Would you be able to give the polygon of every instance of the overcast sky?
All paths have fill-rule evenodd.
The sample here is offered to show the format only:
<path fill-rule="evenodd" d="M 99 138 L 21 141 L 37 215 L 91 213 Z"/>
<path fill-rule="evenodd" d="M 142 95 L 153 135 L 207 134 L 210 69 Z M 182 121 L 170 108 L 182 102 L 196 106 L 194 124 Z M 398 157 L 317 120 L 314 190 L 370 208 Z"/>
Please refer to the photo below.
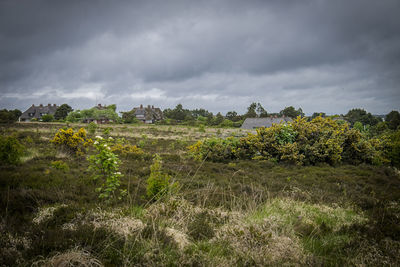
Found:
<path fill-rule="evenodd" d="M 251 102 L 260 102 L 268 112 L 278 112 L 286 106 L 301 107 L 306 114 L 323 111 L 329 114 L 346 113 L 350 108 L 361 107 L 374 114 L 385 114 L 400 107 L 400 0 L 261 0 L 167 1 L 53 0 L 0 0 L 0 108 L 17 108 L 23 111 L 32 104 L 67 103 L 75 109 L 89 108 L 97 103 L 108 104 L 116 103 L 119 111 L 129 110 L 134 106 L 151 104 L 165 108 L 181 103 L 187 108 L 205 108 L 213 112 L 234 110 L 243 114 Z"/>

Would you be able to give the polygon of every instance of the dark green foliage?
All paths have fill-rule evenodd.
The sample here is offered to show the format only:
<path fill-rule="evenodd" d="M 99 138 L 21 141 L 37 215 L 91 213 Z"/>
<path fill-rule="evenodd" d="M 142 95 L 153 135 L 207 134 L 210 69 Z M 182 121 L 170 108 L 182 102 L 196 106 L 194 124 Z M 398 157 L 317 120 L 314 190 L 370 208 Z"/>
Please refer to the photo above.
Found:
<path fill-rule="evenodd" d="M 171 119 L 178 121 L 182 121 L 189 117 L 189 119 L 192 117 L 189 110 L 183 108 L 182 104 L 178 104 L 174 109 L 167 109 L 163 111 L 165 117 Z"/>
<path fill-rule="evenodd" d="M 50 122 L 54 121 L 54 116 L 50 114 L 46 114 L 41 117 L 41 121 L 46 122 Z"/>
<path fill-rule="evenodd" d="M 20 158 L 21 158 L 24 152 L 24 146 L 13 136 L 6 136 L 0 135 L 0 161 L 1 163 L 12 164 L 16 164 L 20 162 Z"/>
<path fill-rule="evenodd" d="M 398 168 L 400 168 L 400 130 L 397 130 L 388 136 L 389 140 L 388 147 L 385 149 L 387 149 L 388 157 L 392 166 L 394 166 Z"/>
<path fill-rule="evenodd" d="M 363 109 L 351 109 L 345 116 L 346 118 L 352 127 L 356 122 L 360 122 L 364 125 L 368 125 L 373 126 L 377 124 L 381 121 L 381 119 L 374 116 L 370 113 L 368 113 Z"/>
<path fill-rule="evenodd" d="M 132 111 L 124 112 L 120 113 L 122 114 L 122 119 L 124 123 L 137 123 L 139 122 L 137 118 L 136 119 L 135 110 L 130 110 Z"/>
<path fill-rule="evenodd" d="M 18 121 L 18 120 L 22 113 L 19 109 L 12 110 L 2 109 L 4 110 L 0 110 L 0 123 L 12 123 Z"/>
<path fill-rule="evenodd" d="M 389 128 L 393 130 L 396 130 L 400 125 L 400 113 L 397 111 L 394 110 L 387 114 L 385 120 L 387 123 Z"/>
<path fill-rule="evenodd" d="M 304 114 L 301 108 L 298 108 L 297 110 L 292 106 L 288 106 L 290 107 L 285 107 L 284 109 L 279 112 L 280 116 L 284 116 L 292 118 L 296 118 L 298 116 L 304 116 Z"/>
<path fill-rule="evenodd" d="M 242 116 L 239 115 L 239 113 L 238 115 L 236 111 L 230 111 L 226 113 L 225 118 L 234 122 L 238 122 L 238 121 L 242 120 Z"/>
<path fill-rule="evenodd" d="M 73 109 L 67 104 L 62 104 L 62 105 L 58 107 L 54 115 L 54 118 L 57 120 L 63 120 L 67 117 L 68 113 L 73 111 Z"/>
<path fill-rule="evenodd" d="M 153 200 L 157 200 L 171 192 L 173 188 L 173 183 L 172 185 L 170 181 L 171 177 L 169 175 L 162 172 L 162 164 L 161 157 L 156 154 L 153 160 L 153 164 L 150 167 L 150 175 L 146 182 L 147 182 L 146 193 L 148 197 Z"/>
<path fill-rule="evenodd" d="M 212 125 L 220 125 L 224 120 L 224 118 L 222 114 L 220 113 L 218 113 L 215 117 L 212 122 Z"/>
<path fill-rule="evenodd" d="M 267 112 L 262 106 L 260 103 L 258 103 L 252 102 L 249 107 L 247 109 L 247 113 L 243 116 L 246 118 L 266 117 L 268 116 Z"/>

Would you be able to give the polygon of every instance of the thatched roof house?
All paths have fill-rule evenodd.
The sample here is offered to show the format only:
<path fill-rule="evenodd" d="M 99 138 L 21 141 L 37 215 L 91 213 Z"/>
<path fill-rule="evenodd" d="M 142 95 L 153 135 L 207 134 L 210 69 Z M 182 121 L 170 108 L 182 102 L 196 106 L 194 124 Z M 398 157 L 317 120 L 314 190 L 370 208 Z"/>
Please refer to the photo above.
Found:
<path fill-rule="evenodd" d="M 35 119 L 40 120 L 43 115 L 47 114 L 55 116 L 54 115 L 58 107 L 56 104 L 50 105 L 52 104 L 47 104 L 49 105 L 45 106 L 42 104 L 38 105 L 40 106 L 35 106 L 33 103 L 32 106 L 29 108 L 24 112 L 23 112 L 19 118 L 19 121 L 30 121 L 33 119 Z"/>
<path fill-rule="evenodd" d="M 266 127 L 267 128 L 272 126 L 272 124 L 277 124 L 284 123 L 292 121 L 293 120 L 289 117 L 267 117 L 263 118 L 246 118 L 241 127 L 241 128 L 246 129 L 254 129 L 262 127 Z"/>
<path fill-rule="evenodd" d="M 153 106 L 148 105 L 147 107 L 143 107 L 143 105 L 140 105 L 140 107 L 137 107 L 132 110 L 133 111 L 136 118 L 141 121 L 145 123 L 153 123 L 155 122 L 163 119 L 163 113 L 160 108 L 156 108 Z"/>

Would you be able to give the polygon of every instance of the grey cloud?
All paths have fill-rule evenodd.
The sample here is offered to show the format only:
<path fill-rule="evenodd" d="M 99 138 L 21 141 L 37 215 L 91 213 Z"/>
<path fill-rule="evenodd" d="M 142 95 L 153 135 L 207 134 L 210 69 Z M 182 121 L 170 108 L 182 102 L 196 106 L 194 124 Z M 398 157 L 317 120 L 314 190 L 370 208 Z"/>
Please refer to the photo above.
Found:
<path fill-rule="evenodd" d="M 153 103 L 167 107 L 181 102 L 190 107 L 203 107 L 216 111 L 238 110 L 243 112 L 251 101 L 259 101 L 271 111 L 278 111 L 288 105 L 301 105 L 306 112 L 323 111 L 342 114 L 352 107 L 362 106 L 372 112 L 384 113 L 397 108 L 399 100 L 400 64 L 399 2 L 395 0 L 374 1 L 370 0 L 335 1 L 319 0 L 293 1 L 105 1 L 6 1 L 0 2 L 0 106 L 23 108 L 36 101 L 70 102 L 80 108 L 91 106 L 97 101 L 116 102 L 120 109 L 128 109 L 140 102 Z"/>

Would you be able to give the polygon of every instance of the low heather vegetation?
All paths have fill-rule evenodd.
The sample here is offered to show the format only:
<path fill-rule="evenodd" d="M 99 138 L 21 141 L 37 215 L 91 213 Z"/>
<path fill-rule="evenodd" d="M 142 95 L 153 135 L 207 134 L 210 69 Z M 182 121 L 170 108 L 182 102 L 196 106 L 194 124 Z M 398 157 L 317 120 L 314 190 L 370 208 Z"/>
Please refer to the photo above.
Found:
<path fill-rule="evenodd" d="M 311 121 L 299 118 L 290 123 L 248 133 L 238 129 L 216 129 L 207 127 L 135 125 L 101 125 L 50 123 L 15 124 L 1 127 L 0 202 L 0 265 L 11 266 L 182 266 L 252 266 L 256 265 L 333 266 L 356 265 L 361 266 L 400 265 L 400 215 L 399 130 L 384 129 L 376 134 L 330 119 L 317 116 Z"/>

